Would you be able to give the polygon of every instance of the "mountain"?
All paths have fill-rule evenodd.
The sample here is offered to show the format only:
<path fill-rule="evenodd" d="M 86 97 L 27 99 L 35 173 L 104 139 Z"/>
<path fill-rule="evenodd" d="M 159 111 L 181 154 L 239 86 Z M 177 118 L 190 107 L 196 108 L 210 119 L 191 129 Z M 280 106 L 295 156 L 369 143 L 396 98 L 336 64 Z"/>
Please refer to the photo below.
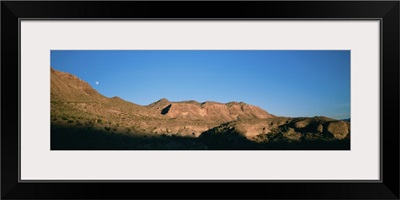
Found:
<path fill-rule="evenodd" d="M 274 117 L 274 116 L 256 106 L 246 104 L 242 102 L 230 102 L 225 104 L 221 103 L 208 101 L 201 103 L 194 101 L 170 102 L 164 98 L 148 106 L 150 108 L 161 114 L 165 115 L 172 118 L 177 118 L 195 120 L 204 120 L 211 121 L 226 122 L 239 119 L 259 119 L 270 118 Z"/>
<path fill-rule="evenodd" d="M 242 102 L 231 102 L 226 104 L 208 101 L 201 103 L 194 101 L 171 102 L 164 98 L 146 106 L 141 106 L 124 100 L 118 97 L 107 98 L 99 93 L 86 82 L 71 74 L 55 70 L 51 67 L 51 106 L 52 122 L 62 124 L 66 122 L 72 125 L 76 123 L 102 127 L 104 124 L 107 129 L 110 127 L 119 131 L 128 130 L 133 130 L 147 133 L 170 134 L 197 136 L 203 132 L 219 124 L 239 119 L 257 119 L 272 118 L 274 116 L 256 106 L 246 104 Z"/>
<path fill-rule="evenodd" d="M 57 116 L 65 118 L 71 117 L 73 118 L 78 117 L 85 121 L 89 120 L 97 120 L 97 118 L 103 118 L 110 121 L 114 121 L 120 118 L 134 118 L 140 116 L 147 116 L 151 117 L 155 115 L 150 112 L 144 107 L 124 100 L 118 97 L 108 98 L 99 93 L 86 82 L 71 74 L 55 70 L 51 67 L 51 113 L 53 116 Z"/>
<path fill-rule="evenodd" d="M 286 143 L 306 143 L 312 141 L 320 141 L 329 143 L 317 147 L 323 149 L 328 148 L 332 141 L 347 141 L 340 148 L 349 148 L 350 128 L 350 121 L 336 120 L 324 117 L 302 118 L 278 117 L 267 112 L 259 107 L 241 102 L 220 103 L 211 101 L 199 102 L 192 100 L 176 102 L 172 102 L 165 98 L 159 100 L 146 106 L 142 106 L 116 97 L 109 98 L 104 96 L 91 87 L 88 83 L 71 74 L 51 68 L 51 114 L 52 136 L 52 148 L 59 149 L 61 143 L 67 149 L 72 148 L 71 143 L 82 144 L 84 150 L 91 143 L 94 149 L 104 149 L 106 145 L 99 145 L 110 141 L 107 137 L 117 138 L 113 149 L 123 147 L 122 143 L 126 145 L 122 149 L 189 149 L 193 148 L 198 149 L 257 149 L 274 148 L 269 144 L 282 142 L 286 144 L 275 148 L 289 148 Z M 79 130 L 75 137 L 65 137 L 77 131 L 71 130 Z M 131 140 L 132 137 L 147 138 L 143 140 Z M 97 136 L 89 139 L 89 132 Z M 130 146 L 127 141 L 133 141 Z"/>
<path fill-rule="evenodd" d="M 100 94 L 95 90 L 86 82 L 73 75 L 68 73 L 58 71 L 51 68 L 51 101 L 54 102 L 58 101 L 63 102 L 102 102 L 107 101 L 107 98 Z"/>

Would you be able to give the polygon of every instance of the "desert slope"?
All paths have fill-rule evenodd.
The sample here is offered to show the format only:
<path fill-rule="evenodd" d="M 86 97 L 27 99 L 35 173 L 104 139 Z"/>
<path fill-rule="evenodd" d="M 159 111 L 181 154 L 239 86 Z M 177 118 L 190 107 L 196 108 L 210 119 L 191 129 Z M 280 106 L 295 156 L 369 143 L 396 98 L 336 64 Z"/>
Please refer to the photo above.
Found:
<path fill-rule="evenodd" d="M 242 119 L 260 119 L 273 118 L 274 116 L 258 107 L 241 102 L 218 103 L 209 101 L 201 103 L 194 101 L 171 102 L 164 98 L 146 106 L 141 106 L 124 100 L 118 97 L 107 98 L 99 93 L 86 82 L 71 74 L 55 70 L 51 67 L 51 105 L 52 123 L 57 124 L 62 124 L 91 126 L 123 132 L 128 132 L 132 131 L 153 134 L 171 134 L 195 137 L 199 136 L 202 132 L 226 122 Z"/>

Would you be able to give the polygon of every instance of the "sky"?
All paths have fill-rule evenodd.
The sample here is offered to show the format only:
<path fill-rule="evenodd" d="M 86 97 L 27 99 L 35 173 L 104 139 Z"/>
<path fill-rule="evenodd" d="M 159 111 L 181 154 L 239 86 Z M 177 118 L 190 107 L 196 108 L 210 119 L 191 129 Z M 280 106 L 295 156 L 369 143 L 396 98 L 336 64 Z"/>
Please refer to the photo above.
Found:
<path fill-rule="evenodd" d="M 141 105 L 147 105 L 163 98 L 173 101 L 195 100 L 199 102 L 210 101 L 225 103 L 233 101 L 242 102 L 260 107 L 272 114 L 279 116 L 301 117 L 325 116 L 337 119 L 350 118 L 350 51 L 345 50 L 186 50 L 51 50 L 51 67 L 57 70 L 70 73 L 89 83 L 92 87 L 105 96 L 110 97 L 117 96 L 128 101 Z"/>

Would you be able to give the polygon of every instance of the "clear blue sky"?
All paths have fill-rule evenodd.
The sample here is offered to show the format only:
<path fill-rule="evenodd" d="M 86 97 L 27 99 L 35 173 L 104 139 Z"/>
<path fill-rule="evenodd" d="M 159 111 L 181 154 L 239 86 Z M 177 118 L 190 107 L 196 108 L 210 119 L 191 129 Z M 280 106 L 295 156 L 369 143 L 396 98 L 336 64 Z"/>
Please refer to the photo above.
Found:
<path fill-rule="evenodd" d="M 55 69 L 73 74 L 86 81 L 99 92 L 108 97 L 118 96 L 126 100 L 142 105 L 146 105 L 165 97 L 171 101 L 195 100 L 200 102 L 207 101 L 227 102 L 234 101 L 241 101 L 258 106 L 275 115 L 292 117 L 305 116 L 309 117 L 322 115 L 338 119 L 350 118 L 350 51 L 345 51 L 270 50 L 122 50 L 51 50 L 51 66 Z"/>

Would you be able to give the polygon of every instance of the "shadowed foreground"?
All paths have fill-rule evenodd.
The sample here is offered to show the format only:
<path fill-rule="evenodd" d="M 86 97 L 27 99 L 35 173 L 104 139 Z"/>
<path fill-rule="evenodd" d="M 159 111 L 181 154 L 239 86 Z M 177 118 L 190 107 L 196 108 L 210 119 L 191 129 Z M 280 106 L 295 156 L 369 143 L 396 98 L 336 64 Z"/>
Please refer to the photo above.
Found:
<path fill-rule="evenodd" d="M 275 141 L 259 143 L 246 139 L 245 137 L 232 131 L 223 133 L 215 134 L 208 132 L 203 133 L 200 137 L 196 138 L 178 136 L 156 135 L 125 133 L 120 133 L 100 130 L 89 127 L 72 127 L 60 125 L 51 125 L 51 150 L 350 150 L 350 139 L 330 141 L 324 141 L 320 140 L 296 142 L 288 141 Z"/>

